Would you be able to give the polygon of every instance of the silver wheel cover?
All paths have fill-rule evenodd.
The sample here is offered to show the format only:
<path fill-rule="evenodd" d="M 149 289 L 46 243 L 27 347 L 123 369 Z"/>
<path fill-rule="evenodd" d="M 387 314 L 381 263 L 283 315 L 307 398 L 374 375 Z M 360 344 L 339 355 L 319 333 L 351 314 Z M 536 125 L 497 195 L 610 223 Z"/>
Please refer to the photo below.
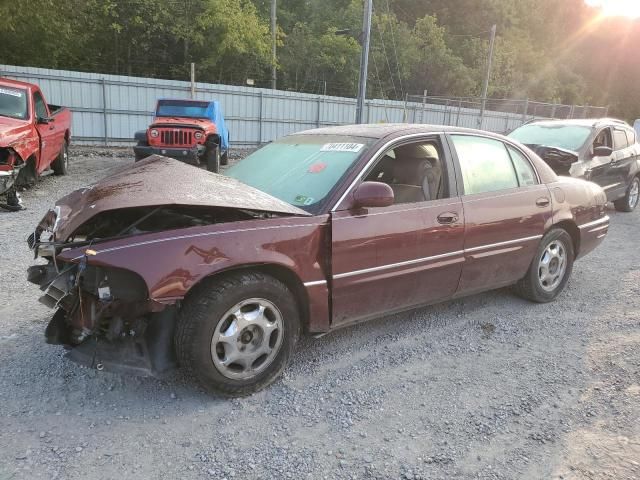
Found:
<path fill-rule="evenodd" d="M 260 298 L 250 298 L 236 304 L 225 313 L 216 326 L 211 343 L 211 356 L 216 369 L 224 376 L 231 379 L 244 380 L 254 377 L 262 372 L 273 362 L 281 347 L 284 332 L 282 315 L 277 306 L 268 300 Z"/>

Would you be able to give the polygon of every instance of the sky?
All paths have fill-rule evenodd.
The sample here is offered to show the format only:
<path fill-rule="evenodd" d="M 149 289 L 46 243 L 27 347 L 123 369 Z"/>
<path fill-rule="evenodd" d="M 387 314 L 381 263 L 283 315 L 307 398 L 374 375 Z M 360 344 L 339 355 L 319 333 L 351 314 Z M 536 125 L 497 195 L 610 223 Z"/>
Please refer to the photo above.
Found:
<path fill-rule="evenodd" d="M 611 16 L 622 16 L 630 18 L 636 18 L 640 17 L 640 0 L 584 0 L 589 5 L 601 8 L 604 15 Z"/>

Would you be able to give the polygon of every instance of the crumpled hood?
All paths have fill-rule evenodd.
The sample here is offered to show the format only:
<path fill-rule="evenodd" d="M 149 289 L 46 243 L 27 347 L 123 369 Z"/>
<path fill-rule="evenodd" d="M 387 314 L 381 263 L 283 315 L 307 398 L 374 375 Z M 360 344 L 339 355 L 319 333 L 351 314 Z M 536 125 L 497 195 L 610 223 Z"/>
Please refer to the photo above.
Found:
<path fill-rule="evenodd" d="M 557 173 L 563 174 L 568 172 L 571 164 L 579 160 L 579 153 L 575 151 L 558 147 L 545 145 L 539 145 L 527 144 L 526 146 L 535 152 L 539 156 Z"/>
<path fill-rule="evenodd" d="M 201 169 L 170 158 L 154 155 L 125 168 L 87 187 L 79 189 L 58 200 L 55 207 L 56 217 L 54 231 L 57 240 L 65 240 L 80 226 L 100 212 L 136 207 L 172 205 L 217 207 L 306 216 L 311 214 L 231 178 Z"/>

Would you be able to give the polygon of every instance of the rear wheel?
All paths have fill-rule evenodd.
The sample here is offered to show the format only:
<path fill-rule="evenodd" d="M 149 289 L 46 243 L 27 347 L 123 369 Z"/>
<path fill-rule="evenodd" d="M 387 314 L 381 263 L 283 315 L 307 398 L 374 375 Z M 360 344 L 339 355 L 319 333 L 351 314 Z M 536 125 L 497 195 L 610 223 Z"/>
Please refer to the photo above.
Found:
<path fill-rule="evenodd" d="M 573 242 L 569 234 L 564 229 L 556 228 L 548 232 L 541 241 L 527 273 L 515 286 L 516 293 L 525 298 L 538 303 L 544 303 L 552 301 L 564 290 L 572 271 L 574 256 Z"/>
<path fill-rule="evenodd" d="M 221 165 L 226 166 L 227 166 L 229 161 L 228 156 L 228 150 L 226 150 L 221 156 Z"/>
<path fill-rule="evenodd" d="M 634 177 L 629 186 L 624 197 L 618 200 L 614 201 L 614 205 L 616 210 L 624 212 L 631 212 L 635 209 L 639 202 L 640 198 L 640 177 Z"/>
<path fill-rule="evenodd" d="M 68 144 L 65 139 L 62 146 L 61 151 L 54 161 L 51 166 L 54 174 L 59 175 L 66 175 L 68 172 L 68 164 L 69 160 L 68 149 Z"/>
<path fill-rule="evenodd" d="M 256 273 L 238 273 L 204 283 L 186 299 L 180 313 L 175 336 L 175 346 L 180 365 L 207 389 L 212 392 L 236 396 L 248 395 L 269 385 L 278 377 L 287 365 L 300 333 L 300 322 L 295 299 L 286 286 L 272 276 Z"/>

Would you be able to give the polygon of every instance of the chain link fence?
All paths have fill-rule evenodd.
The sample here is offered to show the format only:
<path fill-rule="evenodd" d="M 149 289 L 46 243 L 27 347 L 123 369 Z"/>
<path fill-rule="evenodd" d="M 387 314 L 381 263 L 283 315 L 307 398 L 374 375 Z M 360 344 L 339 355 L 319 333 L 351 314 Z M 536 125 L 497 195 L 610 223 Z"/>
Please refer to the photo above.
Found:
<path fill-rule="evenodd" d="M 500 133 L 506 133 L 527 122 L 536 119 L 546 119 L 597 118 L 606 117 L 608 113 L 608 107 L 584 105 L 569 105 L 539 102 L 529 100 L 483 98 L 479 97 L 453 97 L 418 95 L 406 95 L 404 111 L 405 121 L 412 123 L 434 123 L 473 128 L 478 128 Z"/>

